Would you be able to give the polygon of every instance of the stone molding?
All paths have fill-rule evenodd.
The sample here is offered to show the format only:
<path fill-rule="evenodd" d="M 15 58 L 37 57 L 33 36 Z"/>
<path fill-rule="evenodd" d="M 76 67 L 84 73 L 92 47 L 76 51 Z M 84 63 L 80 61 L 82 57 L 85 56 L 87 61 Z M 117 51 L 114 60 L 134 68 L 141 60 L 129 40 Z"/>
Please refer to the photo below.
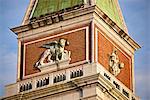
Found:
<path fill-rule="evenodd" d="M 99 87 L 101 91 L 105 94 L 106 93 L 111 94 L 112 97 L 117 98 L 121 100 L 132 100 L 132 98 L 136 98 L 134 99 L 139 100 L 131 91 L 112 75 L 99 64 L 98 63 L 95 63 L 91 64 L 85 64 L 83 68 L 83 76 L 81 77 L 74 78 L 70 80 L 67 79 L 67 80 L 63 82 L 59 82 L 52 85 L 46 86 L 42 88 L 39 88 L 34 90 L 22 92 L 16 93 L 16 95 L 14 95 L 7 97 L 2 98 L 5 100 L 20 99 L 18 98 L 26 99 L 30 98 L 33 99 L 40 98 L 44 96 L 48 96 L 53 95 L 60 93 L 62 93 L 66 91 L 78 90 L 79 88 L 79 87 L 84 89 L 85 88 L 90 85 L 94 84 Z M 88 69 L 91 73 L 89 75 Z M 19 84 L 19 83 L 20 82 L 16 83 Z M 26 81 L 28 84 L 27 80 Z M 116 82 L 115 84 L 113 83 Z M 92 71 L 91 69 L 92 67 Z M 73 71 L 73 68 L 72 69 Z M 96 73 L 98 74 L 95 74 Z"/>
<path fill-rule="evenodd" d="M 25 72 L 23 72 L 23 79 L 25 79 L 30 78 L 34 76 L 39 76 L 37 75 L 42 74 L 50 72 L 57 71 L 57 65 L 61 66 L 60 67 L 59 70 L 66 68 L 67 68 L 78 65 L 86 63 L 89 61 L 89 39 L 88 41 L 89 37 L 89 27 L 87 26 L 83 27 L 82 27 L 75 29 L 73 29 L 69 31 L 57 34 L 52 36 L 46 37 L 39 39 L 24 43 L 24 54 L 25 56 L 26 51 L 26 47 L 31 44 L 42 41 L 53 38 L 65 35 L 72 34 L 73 32 L 82 31 L 80 30 L 85 30 L 86 37 L 85 41 L 86 40 L 85 48 L 86 52 L 85 51 L 86 55 L 86 59 L 81 61 L 70 64 L 69 65 L 70 59 L 71 61 L 70 55 L 72 51 L 68 51 L 69 55 L 68 54 L 69 58 L 61 61 L 59 61 L 59 63 L 54 62 L 54 63 L 49 64 L 49 63 L 45 65 L 42 65 L 46 67 L 39 66 L 42 68 L 43 71 L 42 73 L 42 71 L 38 73 L 35 73 L 30 75 L 26 75 L 24 74 Z M 25 61 L 26 57 L 24 56 L 23 65 L 24 63 L 23 67 L 24 71 L 25 71 Z M 46 68 L 48 70 L 43 70 L 44 69 Z M 49 70 L 48 68 L 49 66 Z M 53 66 L 50 66 L 51 65 Z"/>
<path fill-rule="evenodd" d="M 99 18 L 101 19 L 116 32 L 120 37 L 121 38 L 125 41 L 136 50 L 140 48 L 140 47 L 128 34 L 115 24 L 115 22 L 114 22 L 103 12 L 96 6 L 92 6 L 88 7 L 82 8 L 75 10 L 65 13 L 62 13 L 61 15 L 63 18 L 63 20 L 60 20 L 58 15 L 56 14 L 57 15 L 53 15 L 56 20 L 56 23 L 63 21 L 72 19 L 77 17 L 86 15 L 90 13 L 94 13 L 98 14 Z M 10 30 L 12 31 L 18 35 L 19 34 L 23 32 L 30 31 L 28 30 L 34 29 L 45 26 L 51 25 L 53 24 L 51 19 L 48 18 L 50 17 L 43 17 L 45 18 L 41 17 L 43 18 L 37 20 L 34 22 L 28 24 L 13 28 Z M 92 16 L 94 17 L 93 14 Z"/>

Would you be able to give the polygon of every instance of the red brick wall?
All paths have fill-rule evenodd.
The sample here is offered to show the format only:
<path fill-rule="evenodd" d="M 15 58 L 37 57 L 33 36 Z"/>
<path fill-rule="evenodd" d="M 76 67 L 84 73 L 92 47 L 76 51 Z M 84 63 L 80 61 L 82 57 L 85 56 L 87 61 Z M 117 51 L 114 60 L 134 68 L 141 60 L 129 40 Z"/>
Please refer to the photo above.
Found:
<path fill-rule="evenodd" d="M 132 72 L 131 66 L 132 64 L 131 57 L 126 53 L 113 41 L 109 38 L 107 36 L 107 38 L 102 35 L 104 33 L 98 32 L 98 62 L 104 66 L 108 71 L 109 69 L 109 56 L 112 52 L 114 47 L 115 49 L 116 47 L 119 58 L 120 62 L 123 62 L 124 64 L 124 68 L 120 70 L 122 71 L 115 77 L 118 79 L 130 89 L 132 89 L 132 76 L 131 72 Z"/>
<path fill-rule="evenodd" d="M 85 38 L 86 40 L 86 33 L 85 35 L 86 30 L 84 30 L 86 29 L 70 33 L 65 35 L 61 35 L 61 36 L 45 40 L 26 45 L 25 52 L 25 75 L 29 75 L 39 72 L 39 70 L 38 69 L 34 67 L 34 65 L 38 60 L 40 56 L 46 49 L 45 48 L 41 48 L 39 47 L 46 43 L 52 41 L 59 40 L 61 38 L 67 39 L 69 42 L 70 43 L 69 46 L 66 46 L 65 49 L 71 51 L 71 62 L 69 63 L 74 63 L 80 61 L 82 61 L 86 59 L 85 45 L 86 41 Z"/>

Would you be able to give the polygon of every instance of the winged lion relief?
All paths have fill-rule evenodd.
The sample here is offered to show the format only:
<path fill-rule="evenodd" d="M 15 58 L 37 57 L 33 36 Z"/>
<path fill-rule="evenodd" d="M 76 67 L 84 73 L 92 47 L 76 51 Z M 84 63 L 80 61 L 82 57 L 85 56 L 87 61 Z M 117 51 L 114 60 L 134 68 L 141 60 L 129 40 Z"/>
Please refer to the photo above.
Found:
<path fill-rule="evenodd" d="M 54 41 L 47 43 L 43 45 L 42 44 L 42 48 L 46 48 L 46 49 L 42 54 L 39 60 L 35 63 L 35 67 L 39 68 L 43 66 L 49 64 L 49 65 L 51 64 L 55 64 L 53 63 L 57 62 L 70 59 L 71 52 L 66 50 L 65 51 L 65 46 L 68 46 L 69 44 L 69 42 L 65 39 L 59 39 L 58 41 Z"/>

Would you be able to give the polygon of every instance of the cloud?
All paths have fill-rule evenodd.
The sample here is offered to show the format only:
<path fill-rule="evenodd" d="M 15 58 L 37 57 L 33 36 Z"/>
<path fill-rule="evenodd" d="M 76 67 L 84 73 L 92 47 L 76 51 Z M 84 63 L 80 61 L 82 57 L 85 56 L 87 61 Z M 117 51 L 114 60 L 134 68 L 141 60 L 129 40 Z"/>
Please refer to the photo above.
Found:
<path fill-rule="evenodd" d="M 150 90 L 150 72 L 149 74 L 147 70 L 147 72 L 145 71 L 138 71 L 135 76 L 136 86 L 136 94 L 141 97 L 141 100 L 150 100 L 150 94 L 149 96 Z"/>
<path fill-rule="evenodd" d="M 28 3 L 31 1 L 29 0 L 0 0 L 0 13 L 2 13 L 2 15 L 0 17 L 0 96 L 4 94 L 4 86 L 11 83 L 15 82 L 16 78 L 17 64 L 17 40 L 14 34 L 10 31 L 8 27 L 13 27 L 21 24 L 21 21 L 25 13 L 25 8 L 26 10 Z"/>
<path fill-rule="evenodd" d="M 0 56 L 0 95 L 4 95 L 4 86 L 11 83 L 15 82 L 16 78 L 16 72 L 17 68 L 16 70 L 17 66 L 16 68 L 17 64 L 16 65 L 17 61 L 17 54 L 12 52 L 8 52 L 4 54 L 0 54 L 0 55 L 4 55 L 2 56 Z"/>

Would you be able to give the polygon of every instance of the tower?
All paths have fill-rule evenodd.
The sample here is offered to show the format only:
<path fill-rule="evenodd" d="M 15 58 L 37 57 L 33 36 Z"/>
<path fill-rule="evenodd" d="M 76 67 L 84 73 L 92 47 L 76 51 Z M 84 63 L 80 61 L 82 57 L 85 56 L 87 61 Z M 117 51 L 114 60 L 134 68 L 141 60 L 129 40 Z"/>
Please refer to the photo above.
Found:
<path fill-rule="evenodd" d="M 30 99 L 49 100 L 77 100 L 81 99 L 98 100 L 111 100 L 115 99 L 120 100 L 138 100 L 138 96 L 135 96 L 134 83 L 134 51 L 141 47 L 128 35 L 128 32 L 117 0 L 31 0 L 21 26 L 16 27 L 11 29 L 18 37 L 18 64 L 17 79 L 16 83 L 6 86 L 6 96 L 4 99 L 8 100 L 17 99 L 22 99 L 26 100 Z"/>

